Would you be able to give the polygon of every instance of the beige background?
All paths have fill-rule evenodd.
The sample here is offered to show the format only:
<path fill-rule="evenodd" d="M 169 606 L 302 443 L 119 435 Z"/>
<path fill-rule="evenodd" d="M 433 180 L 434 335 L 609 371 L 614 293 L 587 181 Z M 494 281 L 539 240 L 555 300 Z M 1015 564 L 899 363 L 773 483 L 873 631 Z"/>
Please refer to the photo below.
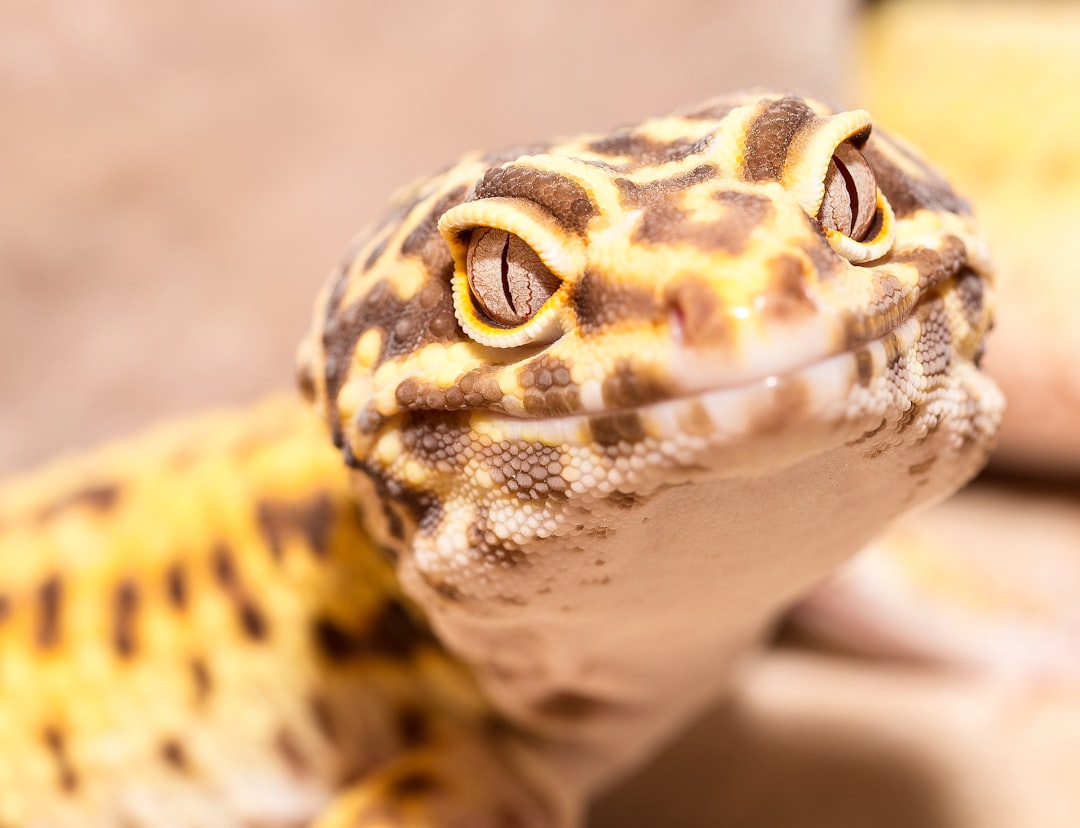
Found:
<path fill-rule="evenodd" d="M 246 402 L 265 390 L 290 384 L 293 347 L 305 326 L 314 292 L 349 240 L 399 185 L 451 162 L 466 150 L 512 144 L 561 132 L 600 130 L 744 85 L 790 86 L 842 97 L 851 0 L 748 2 L 529 2 L 377 3 L 352 0 L 237 0 L 222 4 L 126 0 L 5 0 L 0 49 L 0 474 L 131 430 L 149 421 L 219 403 Z"/>

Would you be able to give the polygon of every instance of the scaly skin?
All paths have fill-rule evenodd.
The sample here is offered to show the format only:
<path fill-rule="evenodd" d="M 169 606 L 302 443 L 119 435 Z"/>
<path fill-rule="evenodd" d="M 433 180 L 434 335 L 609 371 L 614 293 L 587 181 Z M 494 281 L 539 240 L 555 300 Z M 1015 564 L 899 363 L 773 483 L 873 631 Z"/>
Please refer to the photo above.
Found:
<path fill-rule="evenodd" d="M 9 485 L 0 519 L 5 586 L 0 756 L 17 757 L 0 774 L 0 825 L 566 826 L 578 822 L 585 798 L 646 755 L 729 681 L 731 666 L 786 606 L 901 511 L 952 492 L 983 464 L 999 419 L 1001 398 L 976 365 L 990 318 L 988 265 L 967 206 L 912 153 L 874 132 L 864 111 L 831 115 L 820 103 L 761 93 L 726 99 L 604 136 L 588 136 L 464 161 L 406 193 L 381 224 L 360 237 L 318 301 L 312 331 L 301 351 L 301 384 L 351 470 L 347 476 L 306 415 L 288 402 L 199 422 Z M 847 174 L 827 172 L 835 152 Z"/>

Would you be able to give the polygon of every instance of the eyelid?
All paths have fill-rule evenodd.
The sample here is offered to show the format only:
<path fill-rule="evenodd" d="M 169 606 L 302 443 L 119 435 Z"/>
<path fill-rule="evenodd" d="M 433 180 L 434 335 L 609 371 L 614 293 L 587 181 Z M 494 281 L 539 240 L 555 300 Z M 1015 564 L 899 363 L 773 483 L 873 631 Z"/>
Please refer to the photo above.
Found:
<path fill-rule="evenodd" d="M 544 208 L 526 199 L 502 197 L 491 197 L 457 205 L 444 212 L 437 227 L 450 246 L 457 270 L 465 271 L 468 246 L 468 231 L 478 227 L 489 227 L 503 230 L 519 237 L 534 250 L 546 267 L 559 278 L 569 281 L 584 272 L 587 257 L 585 243 L 579 235 L 569 230 Z"/>

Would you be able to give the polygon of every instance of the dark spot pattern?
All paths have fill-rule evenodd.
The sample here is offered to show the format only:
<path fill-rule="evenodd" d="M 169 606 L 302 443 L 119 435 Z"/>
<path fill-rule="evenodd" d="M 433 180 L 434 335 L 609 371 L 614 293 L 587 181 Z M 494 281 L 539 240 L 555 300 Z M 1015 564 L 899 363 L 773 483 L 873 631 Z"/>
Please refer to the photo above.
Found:
<path fill-rule="evenodd" d="M 117 654 L 123 659 L 129 659 L 134 655 L 136 647 L 136 623 L 140 597 L 137 584 L 132 579 L 124 579 L 116 586 L 113 596 L 113 641 Z"/>
<path fill-rule="evenodd" d="M 59 642 L 61 626 L 61 616 L 63 597 L 63 583 L 58 575 L 52 575 L 45 579 L 37 590 L 38 619 L 36 627 L 36 639 L 38 646 L 42 649 L 49 649 L 55 647 Z"/>
<path fill-rule="evenodd" d="M 967 265 L 967 246 L 959 239 L 954 236 L 946 236 L 940 250 L 922 247 L 910 252 L 897 253 L 890 257 L 890 263 L 914 264 L 919 274 L 919 288 L 922 293 L 956 275 Z"/>
<path fill-rule="evenodd" d="M 378 657 L 406 661 L 420 646 L 428 646 L 432 643 L 431 632 L 417 624 L 401 604 L 390 600 L 370 619 L 362 619 L 359 624 L 348 625 L 328 616 L 317 617 L 313 623 L 313 639 L 318 650 L 330 662 L 341 663 L 367 657 Z"/>
<path fill-rule="evenodd" d="M 579 722 L 592 717 L 609 708 L 606 704 L 595 699 L 569 691 L 562 691 L 551 694 L 540 701 L 534 708 L 537 713 L 544 717 L 572 722 Z"/>
<path fill-rule="evenodd" d="M 642 441 L 646 436 L 645 429 L 638 414 L 631 412 L 619 412 L 611 414 L 606 414 L 590 417 L 589 422 L 590 433 L 592 438 L 597 444 L 607 447 L 617 446 L 621 443 L 633 444 Z"/>
<path fill-rule="evenodd" d="M 255 604 L 249 592 L 240 580 L 231 549 L 220 543 L 214 549 L 211 559 L 211 568 L 215 579 L 234 604 L 240 629 L 253 641 L 261 641 L 266 639 L 269 631 L 266 619 L 262 612 Z"/>
<path fill-rule="evenodd" d="M 100 483 L 85 487 L 58 499 L 45 507 L 37 514 L 37 521 L 43 523 L 55 519 L 59 514 L 74 508 L 83 507 L 102 513 L 112 510 L 118 502 L 122 491 L 119 485 L 112 483 Z"/>
<path fill-rule="evenodd" d="M 431 725 L 425 712 L 421 708 L 407 705 L 397 712 L 397 730 L 399 739 L 403 747 L 410 748 L 416 748 L 430 741 L 431 735 Z"/>
<path fill-rule="evenodd" d="M 206 701 L 213 690 L 213 680 L 208 665 L 202 657 L 193 657 L 188 662 L 189 670 L 191 675 L 195 701 L 200 704 Z"/>
<path fill-rule="evenodd" d="M 539 443 L 521 443 L 513 441 L 500 441 L 489 446 L 485 446 L 478 451 L 478 456 L 495 484 L 516 495 L 521 501 L 542 500 L 550 498 L 562 499 L 565 495 L 566 484 L 562 476 L 563 469 L 560 449 Z"/>
<path fill-rule="evenodd" d="M 71 795 L 79 788 L 79 780 L 68 753 L 67 740 L 63 731 L 55 725 L 48 725 L 43 729 L 42 736 L 43 741 L 53 760 L 55 766 L 57 783 L 62 792 Z"/>
<path fill-rule="evenodd" d="M 430 773 L 416 769 L 403 773 L 391 782 L 389 788 L 390 796 L 405 799 L 430 795 L 438 791 L 441 787 L 437 778 Z"/>
<path fill-rule="evenodd" d="M 581 408 L 579 389 L 572 381 L 569 363 L 556 357 L 543 354 L 523 364 L 516 376 L 523 390 L 523 407 L 528 415 L 538 417 L 548 417 L 563 416 L 580 412 Z"/>
<path fill-rule="evenodd" d="M 631 208 L 645 207 L 676 193 L 680 193 L 715 177 L 718 171 L 714 164 L 702 164 L 689 171 L 666 178 L 640 183 L 627 178 L 617 178 L 615 182 L 620 194 L 620 199 L 624 206 Z"/>
<path fill-rule="evenodd" d="M 177 561 L 170 565 L 165 572 L 165 585 L 166 595 L 169 603 L 175 610 L 180 611 L 185 609 L 188 602 L 189 593 L 186 569 L 183 562 Z"/>
<path fill-rule="evenodd" d="M 957 278 L 956 285 L 956 291 L 960 300 L 963 316 L 969 325 L 976 327 L 980 324 L 983 316 L 985 299 L 985 287 L 983 279 L 971 268 L 963 268 Z"/>
<path fill-rule="evenodd" d="M 522 198 L 537 203 L 572 230 L 580 234 L 584 233 L 590 220 L 599 212 L 581 184 L 562 175 L 524 165 L 510 165 L 489 170 L 476 186 L 475 198 L 502 197 Z"/>
<path fill-rule="evenodd" d="M 799 132 L 815 118 L 815 114 L 802 100 L 792 97 L 785 97 L 766 104 L 747 129 L 744 147 L 743 176 L 745 180 L 755 182 L 780 180 L 792 141 Z"/>
<path fill-rule="evenodd" d="M 290 501 L 266 499 L 259 502 L 256 509 L 257 524 L 275 559 L 281 560 L 286 539 L 290 534 L 300 537 L 315 555 L 321 557 L 327 553 L 334 526 L 335 512 L 333 502 L 327 493 L 319 492 L 302 501 Z"/>
<path fill-rule="evenodd" d="M 438 221 L 447 210 L 463 201 L 467 189 L 465 185 L 459 185 L 437 199 L 428 212 L 413 228 L 407 235 L 401 245 L 401 254 L 408 256 L 420 256 L 429 271 L 439 271 L 444 267 L 449 255 L 449 249 L 437 228 Z"/>
<path fill-rule="evenodd" d="M 170 737 L 164 740 L 161 744 L 159 750 L 162 759 L 170 768 L 179 773 L 187 773 L 190 769 L 190 763 L 185 750 L 180 742 L 175 738 Z"/>
<path fill-rule="evenodd" d="M 654 165 L 680 161 L 707 148 L 712 139 L 711 135 L 702 140 L 682 138 L 671 141 L 660 141 L 643 134 L 631 131 L 625 131 L 592 141 L 587 146 L 588 150 L 600 155 L 630 158 L 633 166 L 646 165 Z"/>
<path fill-rule="evenodd" d="M 651 291 L 631 285 L 612 282 L 600 274 L 588 269 L 574 285 L 570 298 L 576 317 L 579 329 L 583 335 L 590 335 L 606 327 L 626 323 L 630 320 L 644 320 L 656 316 L 659 309 Z"/>
<path fill-rule="evenodd" d="M 471 433 L 465 420 L 455 416 L 448 417 L 415 412 L 408 416 L 401 429 L 402 443 L 409 455 L 442 473 L 462 471 L 473 447 Z"/>
<path fill-rule="evenodd" d="M 633 408 L 669 398 L 673 392 L 672 384 L 662 374 L 642 368 L 637 368 L 628 360 L 617 361 L 602 384 L 602 393 L 605 406 L 610 410 Z"/>

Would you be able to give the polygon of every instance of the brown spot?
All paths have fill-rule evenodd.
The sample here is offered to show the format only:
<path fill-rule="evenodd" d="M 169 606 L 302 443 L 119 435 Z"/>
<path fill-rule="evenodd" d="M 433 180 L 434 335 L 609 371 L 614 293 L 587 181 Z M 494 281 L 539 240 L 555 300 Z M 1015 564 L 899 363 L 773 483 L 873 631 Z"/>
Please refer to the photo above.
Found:
<path fill-rule="evenodd" d="M 127 659 L 134 655 L 136 644 L 135 640 L 136 630 L 136 615 L 139 603 L 139 592 L 137 584 L 132 579 L 124 579 L 116 587 L 113 598 L 113 642 L 119 656 L 123 659 Z"/>
<path fill-rule="evenodd" d="M 915 250 L 896 254 L 890 257 L 890 263 L 902 263 L 914 265 L 919 273 L 919 289 L 924 292 L 957 275 L 967 265 L 967 254 L 966 247 L 962 241 L 954 236 L 947 236 L 944 240 L 940 251 L 929 248 L 919 248 Z"/>
<path fill-rule="evenodd" d="M 891 205 L 897 218 L 904 218 L 922 209 L 952 212 L 965 215 L 970 213 L 970 206 L 954 192 L 948 183 L 937 173 L 890 141 L 876 133 L 863 149 L 863 154 L 872 167 L 879 187 Z M 887 144 L 893 151 L 901 154 L 917 165 L 922 174 L 917 178 L 910 175 L 894 164 L 880 148 L 878 144 Z"/>
<path fill-rule="evenodd" d="M 983 280 L 972 268 L 964 267 L 956 278 L 956 291 L 960 301 L 963 315 L 968 324 L 975 328 L 979 328 L 983 317 L 985 301 L 985 285 Z"/>
<path fill-rule="evenodd" d="M 160 754 L 165 763 L 177 772 L 184 773 L 190 771 L 190 764 L 185 750 L 180 742 L 174 738 L 167 738 L 160 745 Z"/>
<path fill-rule="evenodd" d="M 771 261 L 771 279 L 762 314 L 764 318 L 786 321 L 815 312 L 816 307 L 807 292 L 805 265 L 803 260 L 791 254 L 784 254 Z"/>
<path fill-rule="evenodd" d="M 708 283 L 696 277 L 686 277 L 672 283 L 665 290 L 664 299 L 678 323 L 678 334 L 684 343 L 696 347 L 729 345 L 731 333 L 729 322 L 717 294 Z"/>
<path fill-rule="evenodd" d="M 45 580 L 38 589 L 37 597 L 38 609 L 38 621 L 36 631 L 36 639 L 38 646 L 42 649 L 48 649 L 57 645 L 59 641 L 61 625 L 61 614 L 63 598 L 63 583 L 58 575 L 52 575 Z"/>
<path fill-rule="evenodd" d="M 316 617 L 313 627 L 313 635 L 317 649 L 331 662 L 343 662 L 368 656 L 381 657 L 402 661 L 407 660 L 419 645 L 431 642 L 430 633 L 416 624 L 401 604 L 391 601 L 383 605 L 382 609 L 366 623 L 351 629 L 341 624 L 338 620 L 325 616 Z"/>
<path fill-rule="evenodd" d="M 306 362 L 297 367 L 297 386 L 303 399 L 310 403 L 316 399 L 317 391 L 315 380 L 312 372 L 313 368 L 310 363 Z"/>
<path fill-rule="evenodd" d="M 503 441 L 481 449 L 480 458 L 487 468 L 493 482 L 524 501 L 563 497 L 565 493 L 561 452 L 558 448 L 537 443 L 523 443 Z M 491 547 L 504 548 L 505 544 L 497 540 L 488 532 L 485 536 Z"/>
<path fill-rule="evenodd" d="M 339 744 L 340 738 L 339 728 L 330 705 L 326 698 L 317 692 L 313 692 L 308 698 L 308 708 L 315 726 L 328 742 L 332 744 Z"/>
<path fill-rule="evenodd" d="M 608 708 L 607 705 L 595 699 L 569 691 L 563 691 L 554 693 L 546 697 L 537 704 L 535 709 L 541 716 L 568 721 L 579 722 L 592 717 Z"/>
<path fill-rule="evenodd" d="M 274 748 L 294 777 L 305 777 L 310 771 L 310 764 L 300 748 L 293 733 L 286 727 L 282 725 L 274 736 Z"/>
<path fill-rule="evenodd" d="M 635 241 L 654 244 L 688 244 L 707 252 L 718 251 L 738 256 L 743 251 L 752 232 L 768 215 L 773 207 L 765 197 L 749 193 L 734 191 L 722 191 L 713 196 L 728 207 L 722 218 L 712 221 L 701 222 L 693 220 L 672 201 L 666 200 L 656 202 L 645 209 L 633 235 Z"/>
<path fill-rule="evenodd" d="M 254 603 L 249 593 L 241 582 L 236 568 L 231 550 L 223 544 L 218 544 L 212 553 L 211 566 L 214 577 L 235 605 L 239 626 L 246 636 L 253 640 L 260 641 L 268 636 L 267 622 L 263 614 Z"/>
<path fill-rule="evenodd" d="M 168 567 L 165 573 L 166 594 L 169 602 L 177 611 L 185 609 L 188 599 L 188 588 L 186 572 L 183 562 L 177 561 Z"/>
<path fill-rule="evenodd" d="M 244 599 L 239 605 L 237 611 L 241 626 L 246 635 L 253 640 L 262 641 L 268 636 L 267 622 L 262 612 L 248 599 Z"/>
<path fill-rule="evenodd" d="M 807 390 L 802 382 L 794 379 L 781 380 L 774 394 L 765 408 L 754 413 L 751 430 L 761 435 L 768 435 L 778 433 L 800 418 L 804 413 L 809 401 Z"/>
<path fill-rule="evenodd" d="M 406 748 L 415 748 L 429 742 L 431 735 L 431 727 L 427 716 L 422 709 L 412 706 L 405 706 L 398 712 L 397 721 L 397 729 L 402 746 Z"/>
<path fill-rule="evenodd" d="M 592 439 L 601 446 L 617 446 L 620 442 L 633 443 L 639 442 L 645 438 L 646 434 L 638 414 L 633 412 L 618 412 L 613 414 L 599 415 L 594 416 L 589 419 L 589 426 Z"/>
<path fill-rule="evenodd" d="M 467 419 L 463 416 L 428 415 L 425 411 L 408 415 L 401 429 L 402 443 L 409 455 L 443 473 L 462 470 L 470 457 L 473 446 Z"/>
<path fill-rule="evenodd" d="M 743 155 L 743 178 L 748 181 L 777 181 L 781 177 L 792 141 L 799 132 L 816 117 L 814 113 L 800 98 L 784 97 L 764 105 L 757 116 L 747 128 Z"/>
<path fill-rule="evenodd" d="M 72 765 L 68 754 L 65 734 L 58 726 L 48 725 L 43 729 L 42 736 L 45 745 L 52 757 L 56 767 L 57 782 L 62 791 L 68 794 L 74 793 L 78 787 L 78 777 Z"/>
<path fill-rule="evenodd" d="M 718 171 L 714 164 L 702 164 L 691 170 L 666 178 L 639 183 L 627 178 L 616 178 L 615 183 L 620 193 L 620 200 L 627 208 L 642 208 L 665 200 L 672 194 L 680 193 L 694 186 L 714 178 Z"/>
<path fill-rule="evenodd" d="M 671 384 L 665 377 L 645 368 L 636 368 L 627 360 L 619 360 L 602 383 L 602 393 L 605 406 L 608 410 L 634 408 L 668 398 L 673 394 Z"/>
<path fill-rule="evenodd" d="M 523 403 L 527 415 L 539 417 L 555 417 L 578 413 L 581 409 L 579 390 L 572 380 L 569 363 L 561 359 L 543 354 L 524 364 L 518 372 L 518 380 L 524 390 Z"/>
<path fill-rule="evenodd" d="M 61 513 L 70 509 L 80 507 L 88 508 L 98 512 L 105 512 L 111 510 L 117 502 L 121 493 L 121 487 L 117 484 L 103 483 L 84 487 L 49 504 L 37 514 L 37 519 L 40 523 L 53 519 Z"/>
<path fill-rule="evenodd" d="M 275 559 L 281 559 L 286 537 L 292 533 L 301 538 L 315 555 L 321 557 L 327 553 L 334 525 L 335 512 L 331 498 L 326 492 L 319 492 L 302 501 L 287 501 L 266 499 L 259 502 L 256 511 L 257 524 Z"/>
<path fill-rule="evenodd" d="M 857 376 L 859 384 L 863 387 L 868 387 L 873 376 L 873 359 L 868 349 L 861 348 L 854 353 L 856 364 Z"/>
<path fill-rule="evenodd" d="M 408 771 L 399 776 L 391 782 L 389 792 L 392 797 L 407 798 L 433 794 L 441 788 L 437 778 L 430 773 L 418 769 Z"/>
<path fill-rule="evenodd" d="M 437 272 L 442 270 L 450 259 L 449 247 L 438 231 L 437 225 L 442 215 L 450 208 L 462 202 L 468 188 L 462 183 L 437 199 L 431 208 L 406 236 L 401 246 L 401 254 L 408 256 L 419 255 L 430 272 Z"/>
<path fill-rule="evenodd" d="M 631 321 L 644 321 L 655 317 L 659 310 L 652 291 L 626 284 L 614 283 L 595 271 L 587 270 L 578 282 L 573 284 L 571 298 L 580 331 L 585 336 L 605 327 Z"/>
<path fill-rule="evenodd" d="M 493 197 L 512 197 L 530 200 L 540 205 L 575 232 L 584 233 L 589 221 L 599 213 L 586 191 L 579 183 L 560 174 L 518 164 L 496 168 L 488 171 L 476 187 L 475 199 Z"/>
<path fill-rule="evenodd" d="M 0 623 L 2 623 L 10 617 L 11 613 L 11 599 L 6 595 L 0 593 Z"/>
<path fill-rule="evenodd" d="M 194 689 L 195 699 L 197 703 L 202 703 L 208 698 L 213 689 L 212 677 L 205 660 L 199 657 L 194 657 L 189 660 L 189 668 L 191 675 Z"/>
<path fill-rule="evenodd" d="M 670 141 L 660 141 L 642 134 L 630 131 L 619 133 L 590 142 L 586 148 L 596 154 L 618 157 L 629 157 L 634 165 L 653 165 L 679 161 L 706 148 L 712 137 L 707 135 L 707 141 L 701 141 L 681 138 Z"/>

